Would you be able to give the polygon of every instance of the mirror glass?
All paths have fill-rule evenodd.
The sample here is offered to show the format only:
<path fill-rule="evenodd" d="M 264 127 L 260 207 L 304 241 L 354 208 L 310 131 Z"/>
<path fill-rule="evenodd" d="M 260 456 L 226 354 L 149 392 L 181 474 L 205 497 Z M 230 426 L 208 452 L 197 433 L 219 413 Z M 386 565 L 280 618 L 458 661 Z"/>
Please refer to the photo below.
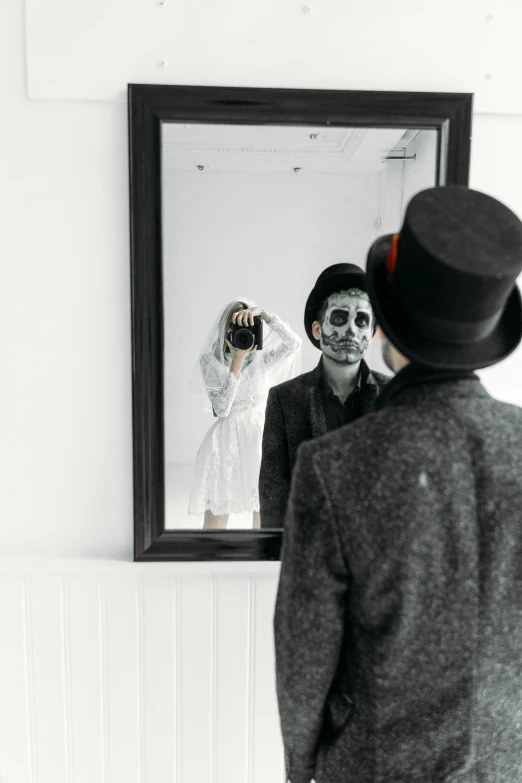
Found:
<path fill-rule="evenodd" d="M 417 192 L 436 183 L 438 132 L 411 128 L 370 128 L 162 123 L 162 241 L 164 337 L 165 528 L 181 530 L 208 530 L 210 514 L 221 518 L 217 526 L 228 529 L 251 529 L 259 525 L 257 489 L 264 415 L 269 387 L 316 368 L 322 354 L 310 341 L 304 327 L 304 307 L 320 273 L 332 264 L 348 262 L 364 267 L 369 246 L 378 236 L 399 231 L 407 201 Z M 363 357 L 371 369 L 389 374 L 381 359 L 379 340 L 375 337 Z M 245 305 L 258 314 L 252 324 L 231 324 Z M 252 339 L 256 349 L 242 356 L 250 344 Z M 264 518 L 262 527 L 273 527 Z"/>

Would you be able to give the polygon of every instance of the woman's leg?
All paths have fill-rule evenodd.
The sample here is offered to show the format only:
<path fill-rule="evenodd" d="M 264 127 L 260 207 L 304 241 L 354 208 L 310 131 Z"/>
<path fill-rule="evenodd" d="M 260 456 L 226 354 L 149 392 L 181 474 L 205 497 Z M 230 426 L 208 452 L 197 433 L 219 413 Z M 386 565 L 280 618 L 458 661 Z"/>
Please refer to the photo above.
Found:
<path fill-rule="evenodd" d="M 210 510 L 206 510 L 204 518 L 204 529 L 222 529 L 226 528 L 228 521 L 229 515 L 214 515 Z"/>
<path fill-rule="evenodd" d="M 254 510 L 253 515 L 253 529 L 257 529 L 261 527 L 260 512 Z"/>

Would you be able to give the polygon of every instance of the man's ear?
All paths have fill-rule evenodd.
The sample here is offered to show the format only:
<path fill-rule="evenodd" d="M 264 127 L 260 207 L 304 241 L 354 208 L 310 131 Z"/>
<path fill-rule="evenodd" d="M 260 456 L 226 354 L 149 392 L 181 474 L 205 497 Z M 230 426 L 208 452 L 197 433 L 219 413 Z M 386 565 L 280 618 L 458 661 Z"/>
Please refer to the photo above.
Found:
<path fill-rule="evenodd" d="M 386 340 L 387 338 L 381 327 L 377 324 L 377 331 L 378 335 L 381 339 Z"/>
<path fill-rule="evenodd" d="M 314 321 L 312 325 L 312 333 L 315 339 L 319 341 L 321 336 L 321 326 L 319 322 L 318 321 Z"/>

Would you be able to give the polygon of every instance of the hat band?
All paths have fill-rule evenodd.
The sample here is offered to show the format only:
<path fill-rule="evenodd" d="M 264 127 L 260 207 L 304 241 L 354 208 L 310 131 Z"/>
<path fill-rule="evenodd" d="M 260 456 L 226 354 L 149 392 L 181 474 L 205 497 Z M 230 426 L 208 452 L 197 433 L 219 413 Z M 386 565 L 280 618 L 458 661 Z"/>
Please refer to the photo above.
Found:
<path fill-rule="evenodd" d="M 388 283 L 401 306 L 401 316 L 405 317 L 416 332 L 421 334 L 432 341 L 445 343 L 449 345 L 471 345 L 479 342 L 486 338 L 492 333 L 499 322 L 503 312 L 503 308 L 487 318 L 470 322 L 453 321 L 419 310 L 412 306 L 411 302 L 405 298 L 400 290 L 394 283 L 392 277 L 388 277 Z"/>

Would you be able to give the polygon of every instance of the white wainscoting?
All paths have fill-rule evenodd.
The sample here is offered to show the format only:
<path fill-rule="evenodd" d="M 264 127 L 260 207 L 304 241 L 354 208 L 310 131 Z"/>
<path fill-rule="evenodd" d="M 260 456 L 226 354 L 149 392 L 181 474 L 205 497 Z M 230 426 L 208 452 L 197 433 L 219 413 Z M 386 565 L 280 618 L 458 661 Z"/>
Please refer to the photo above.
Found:
<path fill-rule="evenodd" d="M 283 783 L 284 768 L 275 694 L 272 620 L 277 580 L 276 564 L 251 564 L 185 567 L 174 564 L 115 564 L 49 561 L 38 565 L 0 564 L 0 783 Z"/>

